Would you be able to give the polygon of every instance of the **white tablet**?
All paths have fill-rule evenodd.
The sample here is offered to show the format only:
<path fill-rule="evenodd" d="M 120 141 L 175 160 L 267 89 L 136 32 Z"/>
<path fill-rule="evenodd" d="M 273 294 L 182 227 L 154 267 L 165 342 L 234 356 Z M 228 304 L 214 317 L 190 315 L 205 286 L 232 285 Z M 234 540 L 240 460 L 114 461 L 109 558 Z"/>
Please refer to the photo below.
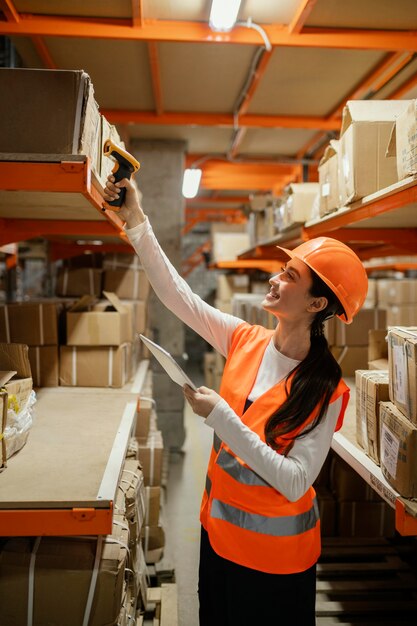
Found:
<path fill-rule="evenodd" d="M 148 338 L 141 334 L 139 334 L 141 339 L 168 374 L 172 380 L 182 387 L 187 383 L 196 392 L 197 388 L 180 366 L 174 359 L 169 352 Z"/>

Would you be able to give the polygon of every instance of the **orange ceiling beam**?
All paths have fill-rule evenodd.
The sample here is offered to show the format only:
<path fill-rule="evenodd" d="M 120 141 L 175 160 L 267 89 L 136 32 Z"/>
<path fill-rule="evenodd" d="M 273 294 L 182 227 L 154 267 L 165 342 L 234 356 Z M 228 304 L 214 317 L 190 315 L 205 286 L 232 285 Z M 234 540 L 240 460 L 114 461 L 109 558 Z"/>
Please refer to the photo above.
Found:
<path fill-rule="evenodd" d="M 39 36 L 32 36 L 31 39 L 37 52 L 44 64 L 47 69 L 58 69 L 57 65 L 54 61 L 45 42 L 43 38 Z"/>
<path fill-rule="evenodd" d="M 249 201 L 249 195 L 245 196 L 234 196 L 214 197 L 203 196 L 197 197 L 190 199 L 186 199 L 186 206 L 191 208 L 195 205 L 200 206 L 204 205 L 208 206 L 230 204 L 237 205 L 241 205 Z"/>
<path fill-rule="evenodd" d="M 151 41 L 153 42 L 148 42 L 148 51 L 151 74 L 152 87 L 154 100 L 155 104 L 155 111 L 158 116 L 162 115 L 163 111 L 163 100 L 159 58 L 158 51 L 158 43 Z"/>
<path fill-rule="evenodd" d="M 0 8 L 4 13 L 7 21 L 17 24 L 20 20 L 20 16 L 18 12 L 15 7 L 13 0 L 0 0 Z"/>
<path fill-rule="evenodd" d="M 204 163 L 201 183 L 200 186 L 203 189 L 216 189 L 231 190 L 235 189 L 244 190 L 274 190 L 283 186 L 290 181 L 295 179 L 298 174 L 298 166 L 283 164 L 233 162 L 227 162 L 213 159 Z"/>
<path fill-rule="evenodd" d="M 165 112 L 159 115 L 152 111 L 103 109 L 102 113 L 112 124 L 141 124 L 211 126 L 230 128 L 235 127 L 235 120 L 233 114 L 184 112 Z M 297 128 L 331 130 L 339 130 L 340 122 L 331 119 L 327 119 L 311 116 L 286 116 L 246 114 L 239 117 L 239 126 L 251 128 Z"/>
<path fill-rule="evenodd" d="M 259 33 L 253 29 L 237 26 L 231 31 L 226 33 L 213 32 L 205 22 L 198 22 L 171 20 L 158 20 L 142 19 L 142 26 L 132 26 L 131 20 L 122 19 L 106 20 L 43 16 L 21 14 L 19 22 L 0 22 L 0 33 L 6 35 L 33 35 L 63 37 L 118 39 L 131 40 L 186 42 L 203 43 L 234 43 L 250 45 L 259 45 L 261 41 Z M 272 46 L 311 47 L 347 49 L 417 51 L 417 34 L 416 30 L 404 31 L 392 31 L 357 29 L 304 29 L 302 33 L 289 33 L 287 25 L 277 24 L 267 24 L 262 26 Z"/>
<path fill-rule="evenodd" d="M 390 99 L 400 99 L 412 89 L 417 85 L 417 73 L 416 73 L 412 76 L 402 85 L 389 96 Z"/>
<path fill-rule="evenodd" d="M 317 0 L 301 0 L 299 5 L 293 18 L 289 24 L 288 29 L 289 33 L 300 33 L 302 30 L 311 12 L 315 5 Z"/>

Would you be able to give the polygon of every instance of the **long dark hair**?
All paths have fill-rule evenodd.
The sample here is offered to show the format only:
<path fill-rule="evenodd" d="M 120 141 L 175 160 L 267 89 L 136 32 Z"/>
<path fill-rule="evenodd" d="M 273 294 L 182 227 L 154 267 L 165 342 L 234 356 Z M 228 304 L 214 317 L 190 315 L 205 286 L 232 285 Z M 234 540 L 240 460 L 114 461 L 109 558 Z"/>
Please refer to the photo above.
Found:
<path fill-rule="evenodd" d="M 339 365 L 330 351 L 327 340 L 324 334 L 324 321 L 334 315 L 343 314 L 343 308 L 336 296 L 315 272 L 311 271 L 312 277 L 312 285 L 309 293 L 314 297 L 325 297 L 328 303 L 325 309 L 316 314 L 310 329 L 310 336 L 311 344 L 307 356 L 287 375 L 285 383 L 287 398 L 280 407 L 268 420 L 265 426 L 265 434 L 266 442 L 273 448 L 285 452 L 275 441 L 275 437 L 285 435 L 304 423 L 307 418 L 318 405 L 318 414 L 311 424 L 298 435 L 298 437 L 306 435 L 319 425 L 326 413 L 331 397 L 341 378 L 342 373 Z M 294 374 L 291 384 L 288 380 Z M 288 440 L 291 448 L 292 437 Z"/>

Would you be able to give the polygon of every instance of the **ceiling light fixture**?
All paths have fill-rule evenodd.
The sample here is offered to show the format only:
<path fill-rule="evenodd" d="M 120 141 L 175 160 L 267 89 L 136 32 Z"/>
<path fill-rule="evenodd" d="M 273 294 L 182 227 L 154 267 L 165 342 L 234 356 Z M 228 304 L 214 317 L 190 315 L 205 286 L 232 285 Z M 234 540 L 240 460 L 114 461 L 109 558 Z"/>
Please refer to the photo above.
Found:
<path fill-rule="evenodd" d="M 209 25 L 212 30 L 226 32 L 232 29 L 236 22 L 241 2 L 241 0 L 212 0 L 212 3 L 209 21 Z"/>
<path fill-rule="evenodd" d="M 182 193 L 185 198 L 193 198 L 197 195 L 201 179 L 202 174 L 202 170 L 197 168 L 193 168 L 189 169 L 185 169 L 184 173 L 182 189 Z"/>

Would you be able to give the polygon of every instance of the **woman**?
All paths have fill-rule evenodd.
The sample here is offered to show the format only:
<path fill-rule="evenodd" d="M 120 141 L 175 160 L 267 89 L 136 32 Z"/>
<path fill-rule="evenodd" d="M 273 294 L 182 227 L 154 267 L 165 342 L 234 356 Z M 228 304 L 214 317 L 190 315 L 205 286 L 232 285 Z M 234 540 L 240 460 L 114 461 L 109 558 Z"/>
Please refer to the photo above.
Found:
<path fill-rule="evenodd" d="M 126 222 L 126 232 L 139 256 L 155 292 L 165 305 L 227 358 L 219 394 L 203 386 L 194 392 L 188 385 L 183 392 L 194 412 L 204 418 L 214 435 L 200 517 L 202 525 L 199 578 L 200 626 L 251 626 L 262 623 L 297 626 L 315 625 L 315 566 L 320 553 L 320 525 L 313 484 L 327 456 L 334 431 L 341 427 L 350 391 L 341 379 L 341 370 L 331 354 L 323 333 L 323 321 L 335 315 L 348 324 L 362 305 L 367 291 L 366 273 L 358 257 L 344 244 L 329 238 L 314 239 L 290 251 L 281 249 L 287 260 L 282 272 L 270 279 L 270 287 L 262 306 L 278 319 L 275 331 L 252 325 L 212 308 L 192 292 L 164 255 L 140 206 L 133 185 L 125 180 L 117 184 L 109 176 L 105 198 L 109 202 L 117 197 L 121 186 L 127 188 L 126 200 L 119 214 Z"/>

